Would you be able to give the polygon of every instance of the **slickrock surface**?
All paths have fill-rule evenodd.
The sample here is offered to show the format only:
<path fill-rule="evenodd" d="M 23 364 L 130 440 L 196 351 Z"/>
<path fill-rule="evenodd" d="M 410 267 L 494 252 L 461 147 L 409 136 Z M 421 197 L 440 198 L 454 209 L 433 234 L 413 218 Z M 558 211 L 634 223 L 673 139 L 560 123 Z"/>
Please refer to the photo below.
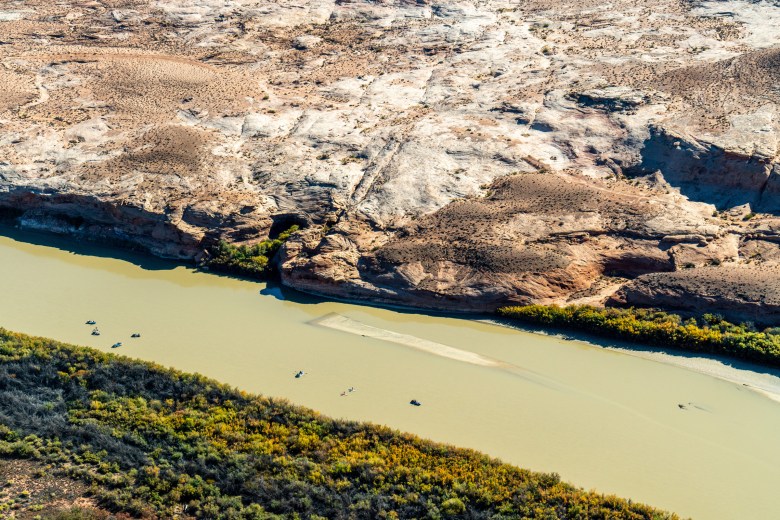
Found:
<path fill-rule="evenodd" d="M 24 226 L 137 246 L 163 256 L 198 260 L 213 241 L 253 242 L 295 222 L 308 227 L 284 249 L 280 264 L 284 284 L 318 293 L 433 308 L 488 310 L 505 302 L 603 302 L 630 279 L 633 293 L 654 273 L 674 273 L 675 279 L 697 276 L 702 267 L 722 274 L 724 291 L 707 292 L 708 303 L 727 310 L 737 305 L 728 281 L 746 263 L 769 274 L 780 271 L 780 163 L 777 149 L 780 66 L 780 6 L 767 2 L 728 1 L 620 0 L 610 3 L 566 0 L 484 1 L 129 0 L 0 1 L 0 213 Z M 640 303 L 674 304 L 659 282 Z"/>

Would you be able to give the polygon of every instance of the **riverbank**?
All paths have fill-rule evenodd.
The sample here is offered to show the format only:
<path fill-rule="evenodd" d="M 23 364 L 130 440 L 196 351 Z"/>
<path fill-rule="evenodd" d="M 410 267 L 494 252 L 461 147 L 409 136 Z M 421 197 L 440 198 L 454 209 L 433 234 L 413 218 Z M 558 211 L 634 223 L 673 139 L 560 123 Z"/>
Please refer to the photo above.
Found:
<path fill-rule="evenodd" d="M 124 354 L 187 372 L 200 373 L 245 391 L 283 398 L 333 417 L 382 424 L 440 442 L 477 449 L 501 460 L 537 471 L 559 473 L 564 481 L 678 512 L 681 516 L 725 520 L 741 517 L 769 518 L 780 506 L 771 486 L 780 478 L 780 448 L 764 442 L 780 429 L 780 408 L 778 404 L 736 385 L 686 370 L 576 342 L 516 331 L 467 319 L 352 305 L 313 298 L 263 284 L 205 273 L 144 257 L 114 258 L 116 250 L 74 251 L 73 244 L 37 244 L 0 237 L 0 283 L 11 298 L 0 299 L 0 312 L 5 328 Z M 334 313 L 356 323 L 504 362 L 508 367 L 479 366 L 380 338 L 318 326 L 313 322 Z M 103 335 L 91 337 L 87 319 L 95 320 Z M 689 401 L 712 412 L 677 407 Z M 422 403 L 421 408 L 408 405 L 413 398 Z M 124 343 L 118 350 L 110 347 L 118 340 Z M 132 332 L 142 332 L 142 338 L 129 338 Z"/>
<path fill-rule="evenodd" d="M 440 313 L 439 316 L 455 316 L 540 335 L 557 337 L 570 341 L 584 342 L 593 346 L 688 370 L 746 387 L 776 402 L 780 402 L 780 369 L 715 353 L 704 353 L 673 348 L 644 345 L 639 342 L 612 340 L 607 335 L 585 332 L 573 328 L 549 326 L 545 329 L 533 326 L 532 322 L 515 321 L 466 313 Z M 447 346 L 429 342 L 411 336 L 397 335 L 393 332 L 366 326 L 342 316 L 330 315 L 312 323 L 359 335 L 368 336 L 421 349 L 437 355 L 488 366 L 501 366 L 502 362 L 455 350 Z M 420 310 L 409 307 L 388 305 L 379 307 L 398 311 L 415 312 Z M 368 303 L 357 300 L 336 300 L 353 305 L 364 305 Z M 325 299 L 325 295 L 316 295 Z"/>
<path fill-rule="evenodd" d="M 609 339 L 599 335 L 563 328 L 545 328 L 515 321 L 492 318 L 485 318 L 478 321 L 542 336 L 559 338 L 569 341 L 585 343 L 594 347 L 608 350 L 688 370 L 712 377 L 747 388 L 776 402 L 780 402 L 780 369 L 711 354 L 699 354 L 660 347 L 645 346 L 635 343 Z"/>
<path fill-rule="evenodd" d="M 261 292 L 282 300 L 308 305 L 329 301 L 340 302 L 347 305 L 370 306 L 412 315 L 421 312 L 434 317 L 445 318 L 450 317 L 470 319 L 532 333 L 585 342 L 597 348 L 604 348 L 690 370 L 748 387 L 774 400 L 780 400 L 780 369 L 772 369 L 753 363 L 740 361 L 714 354 L 690 355 L 678 350 L 644 345 L 640 343 L 605 339 L 603 335 L 593 334 L 569 328 L 550 326 L 544 329 L 527 322 L 523 323 L 493 318 L 488 315 L 422 310 L 410 306 L 394 305 L 378 305 L 358 300 L 334 299 L 322 294 L 308 294 L 283 286 L 269 287 Z M 23 230 L 3 225 L 0 229 L 0 236 L 10 237 L 19 244 L 32 244 L 41 248 L 55 247 L 64 252 L 60 259 L 81 263 L 85 262 L 92 268 L 100 268 L 106 264 L 98 259 L 116 259 L 120 261 L 129 262 L 145 271 L 172 271 L 182 264 L 145 254 L 103 245 L 99 242 L 76 242 L 72 238 L 44 232 Z M 351 334 L 364 335 L 363 325 L 348 318 L 342 317 Z M 421 341 L 410 335 L 396 340 L 400 345 Z M 176 276 L 176 283 L 187 286 L 193 281 L 187 276 Z M 380 339 L 393 341 L 392 332 L 382 330 Z M 434 353 L 450 347 L 433 343 L 430 351 Z M 478 360 L 476 364 L 492 364 L 500 362 L 483 358 Z M 41 254 L 44 249 L 28 248 L 31 253 Z M 211 274 L 225 280 L 229 280 L 216 271 Z M 311 321 L 318 324 L 327 316 Z"/>
<path fill-rule="evenodd" d="M 298 515 L 328 517 L 381 518 L 458 517 L 465 515 L 555 516 L 624 519 L 674 519 L 678 516 L 618 498 L 580 490 L 561 482 L 557 476 L 520 470 L 477 453 L 430 442 L 386 428 L 325 418 L 316 412 L 271 399 L 253 396 L 205 378 L 45 339 L 0 331 L 0 371 L 14 374 L 0 381 L 0 455 L 56 464 L 55 473 L 90 483 L 101 507 L 144 517 L 172 516 L 186 508 L 189 516 L 215 518 L 272 518 Z"/>
<path fill-rule="evenodd" d="M 763 331 L 757 330 L 754 324 L 737 324 L 728 322 L 718 315 L 706 314 L 699 317 L 685 317 L 655 309 L 627 308 L 601 308 L 584 305 L 570 305 L 565 307 L 537 305 L 501 307 L 496 313 L 503 318 L 549 327 L 573 329 L 640 344 L 652 345 L 689 352 L 722 355 L 741 360 L 746 360 L 774 367 L 780 367 L 780 330 L 768 328 Z"/>

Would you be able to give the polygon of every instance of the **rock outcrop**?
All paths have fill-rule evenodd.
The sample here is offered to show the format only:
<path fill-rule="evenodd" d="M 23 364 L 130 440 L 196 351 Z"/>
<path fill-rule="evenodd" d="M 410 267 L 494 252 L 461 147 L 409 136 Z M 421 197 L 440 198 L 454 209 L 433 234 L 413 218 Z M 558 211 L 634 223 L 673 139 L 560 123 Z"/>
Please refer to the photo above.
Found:
<path fill-rule="evenodd" d="M 735 321 L 751 322 L 760 325 L 770 325 L 780 323 L 780 280 L 777 276 L 777 270 L 743 266 L 729 267 L 712 267 L 667 273 L 654 273 L 641 276 L 622 287 L 612 298 L 611 302 L 619 305 L 656 306 L 679 311 L 692 312 L 697 314 L 710 313 L 719 313 Z"/>
<path fill-rule="evenodd" d="M 255 242 L 293 222 L 307 227 L 287 245 L 278 261 L 284 284 L 333 296 L 431 308 L 489 310 L 505 302 L 602 302 L 628 280 L 657 273 L 692 273 L 702 266 L 760 266 L 770 272 L 777 269 L 774 215 L 780 210 L 777 109 L 780 32 L 774 5 L 742 1 L 618 0 L 609 4 L 561 0 L 418 2 L 401 1 L 133 0 L 0 2 L 0 213 L 19 225 L 119 243 L 173 258 L 195 259 L 215 240 Z M 730 306 L 730 291 L 723 291 L 724 308 Z"/>
<path fill-rule="evenodd" d="M 323 236 L 287 248 L 288 259 L 283 262 L 283 276 L 292 284 L 313 292 L 367 298 L 400 305 L 409 302 L 430 308 L 455 307 L 461 310 L 486 311 L 507 303 L 558 303 L 571 300 L 602 278 L 611 279 L 613 286 L 624 278 L 648 273 L 671 271 L 685 266 L 736 260 L 738 253 L 738 237 L 726 231 L 721 221 L 681 197 L 667 195 L 655 188 L 634 186 L 622 181 L 599 181 L 576 173 L 521 173 L 494 181 L 486 197 L 460 200 L 415 221 L 386 240 L 374 242 L 354 241 L 355 228 L 338 226 Z"/>

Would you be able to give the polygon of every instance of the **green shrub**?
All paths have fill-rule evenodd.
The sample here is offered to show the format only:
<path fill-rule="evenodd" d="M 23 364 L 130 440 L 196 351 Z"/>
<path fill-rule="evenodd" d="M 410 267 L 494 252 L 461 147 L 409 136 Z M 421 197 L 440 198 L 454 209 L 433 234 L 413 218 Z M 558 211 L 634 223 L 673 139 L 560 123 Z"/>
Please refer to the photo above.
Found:
<path fill-rule="evenodd" d="M 699 320 L 690 318 L 684 321 L 679 315 L 651 309 L 633 309 L 597 308 L 589 306 L 569 306 L 565 307 L 534 305 L 499 308 L 497 312 L 500 316 L 545 326 L 575 329 L 623 340 L 695 352 L 701 352 L 725 355 L 773 366 L 780 366 L 780 337 L 770 332 L 758 332 L 752 323 L 735 324 L 727 322 L 720 315 L 706 314 Z"/>
<path fill-rule="evenodd" d="M 294 225 L 282 233 L 275 239 L 268 239 L 252 246 L 236 246 L 221 240 L 210 252 L 211 256 L 207 263 L 208 267 L 213 270 L 237 275 L 263 279 L 270 274 L 270 262 L 285 241 L 294 233 L 299 230 L 299 226 Z"/>
<path fill-rule="evenodd" d="M 103 512 L 97 510 L 78 507 L 73 507 L 68 509 L 58 511 L 48 514 L 44 517 L 48 520 L 104 520 L 110 516 Z"/>
<path fill-rule="evenodd" d="M 458 498 L 452 498 L 442 502 L 441 507 L 441 511 L 446 515 L 451 516 L 458 515 L 462 514 L 466 512 L 466 507 L 462 500 Z"/>
<path fill-rule="evenodd" d="M 674 519 L 678 517 L 639 504 L 578 489 L 561 481 L 557 475 L 536 473 L 507 465 L 476 452 L 433 443 L 383 427 L 331 419 L 278 399 L 254 396 L 204 378 L 92 350 L 0 330 L 0 446 L 5 457 L 20 458 L 33 456 L 52 466 L 50 472 L 86 482 L 101 507 L 137 517 L 170 518 L 180 516 L 217 519 L 332 518 L 376 519 L 443 517 L 478 518 L 580 518 L 585 510 L 588 518 L 620 520 Z M 98 520 L 98 512 L 75 509 L 57 513 L 60 520 Z"/>

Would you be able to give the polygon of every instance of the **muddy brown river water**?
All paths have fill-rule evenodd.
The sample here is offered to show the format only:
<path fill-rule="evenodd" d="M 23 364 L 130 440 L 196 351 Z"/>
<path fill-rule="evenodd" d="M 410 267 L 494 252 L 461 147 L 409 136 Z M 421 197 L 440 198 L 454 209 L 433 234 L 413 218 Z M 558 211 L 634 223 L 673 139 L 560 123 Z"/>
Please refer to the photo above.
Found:
<path fill-rule="evenodd" d="M 88 247 L 74 254 L 67 242 L 14 232 L 0 238 L 0 326 L 161 363 L 185 371 L 198 372 L 246 390 L 285 398 L 331 416 L 375 422 L 455 445 L 474 448 L 528 469 L 557 472 L 576 485 L 616 494 L 699 519 L 780 519 L 780 442 L 780 403 L 746 387 L 684 368 L 580 342 L 513 330 L 462 318 L 432 316 L 304 298 L 284 299 L 279 290 L 260 284 L 196 272 L 188 268 L 141 257 L 111 258 L 105 250 Z M 87 319 L 96 320 L 102 335 L 91 337 Z M 409 406 L 410 399 L 420 400 L 422 407 Z"/>

